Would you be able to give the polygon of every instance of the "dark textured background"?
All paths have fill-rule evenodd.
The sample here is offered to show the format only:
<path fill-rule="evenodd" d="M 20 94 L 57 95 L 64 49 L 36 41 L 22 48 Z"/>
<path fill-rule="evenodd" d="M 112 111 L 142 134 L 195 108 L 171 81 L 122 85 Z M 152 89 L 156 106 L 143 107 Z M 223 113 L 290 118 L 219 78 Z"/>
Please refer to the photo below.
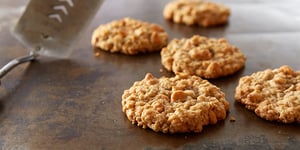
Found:
<path fill-rule="evenodd" d="M 170 0 L 106 0 L 79 42 L 74 45 L 72 55 L 67 59 L 60 59 L 41 57 L 37 61 L 19 66 L 2 79 L 2 84 L 0 88 L 0 149 L 36 150 L 49 149 L 178 149 L 300 149 L 300 131 L 299 124 L 292 124 L 288 125 L 266 121 L 256 117 L 254 113 L 247 110 L 240 104 L 234 101 L 234 91 L 240 77 L 267 68 L 276 68 L 282 65 L 289 65 L 295 69 L 300 70 L 299 60 L 300 52 L 300 8 L 300 0 L 246 0 L 242 1 L 230 0 L 218 0 L 231 8 L 232 14 L 227 25 L 213 28 L 191 27 L 177 25 L 165 20 L 162 15 L 163 6 Z M 100 24 L 123 18 L 127 16 L 159 24 L 170 34 L 170 40 L 174 38 L 189 37 L 195 34 L 218 38 L 225 37 L 244 52 L 247 57 L 247 61 L 245 67 L 235 75 L 210 81 L 220 87 L 226 94 L 227 100 L 232 104 L 228 115 L 236 118 L 236 122 L 230 122 L 229 117 L 224 121 L 212 126 L 206 126 L 202 133 L 196 134 L 191 133 L 170 135 L 143 129 L 131 124 L 121 110 L 121 97 L 123 90 L 128 88 L 137 80 L 141 80 L 148 71 L 158 77 L 171 74 L 165 71 L 159 71 L 162 67 L 159 53 L 134 56 L 127 56 L 120 54 L 111 54 L 101 51 L 99 57 L 95 57 L 90 43 L 92 31 Z M 26 0 L 0 0 L 0 67 L 13 58 L 18 57 L 27 53 L 26 49 L 10 35 L 10 29 L 25 8 Z"/>

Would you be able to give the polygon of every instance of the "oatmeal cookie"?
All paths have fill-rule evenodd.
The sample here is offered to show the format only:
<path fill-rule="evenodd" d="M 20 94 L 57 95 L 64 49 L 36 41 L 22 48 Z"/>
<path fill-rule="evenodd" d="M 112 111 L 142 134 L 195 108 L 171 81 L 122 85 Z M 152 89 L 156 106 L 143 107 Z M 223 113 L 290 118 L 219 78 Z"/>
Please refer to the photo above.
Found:
<path fill-rule="evenodd" d="M 180 40 L 175 39 L 170 42 L 167 47 L 163 48 L 161 52 L 161 60 L 163 65 L 167 70 L 172 71 L 176 74 L 184 73 L 191 75 L 197 75 L 201 77 L 208 78 L 215 78 L 229 75 L 234 73 L 243 67 L 245 63 L 246 58 L 242 52 L 236 47 L 229 44 L 226 39 L 222 38 L 220 39 L 208 38 L 201 36 L 196 35 L 188 39 L 184 38 Z"/>
<path fill-rule="evenodd" d="M 211 124 L 215 124 L 220 120 L 224 120 L 227 114 L 226 113 L 229 109 L 229 104 L 225 98 L 225 94 L 217 87 L 208 82 L 208 81 L 196 76 L 189 76 L 179 75 L 169 78 L 165 77 L 159 78 L 155 78 L 152 74 L 148 73 L 143 80 L 135 82 L 132 87 L 124 91 L 122 98 L 122 107 L 123 111 L 131 122 L 143 128 L 150 128 L 156 132 L 171 133 L 198 132 L 202 131 L 203 126 Z"/>
<path fill-rule="evenodd" d="M 236 88 L 235 97 L 236 101 L 243 103 L 247 109 L 253 111 L 260 117 L 267 120 L 272 121 L 276 121 L 284 123 L 293 123 L 295 122 L 300 123 L 300 71 L 295 71 L 291 68 L 287 66 L 282 66 L 279 68 L 273 70 L 269 69 L 255 73 L 249 76 L 242 77 L 239 82 L 238 86 Z"/>
<path fill-rule="evenodd" d="M 182 23 L 188 25 L 199 25 L 205 27 L 218 25 L 226 23 L 230 15 L 230 9 L 224 5 L 206 1 L 204 0 L 178 0 L 170 2 L 166 5 L 164 9 L 163 14 L 165 18 L 173 21 L 176 23 Z"/>
<path fill-rule="evenodd" d="M 115 52 L 120 52 L 129 55 L 134 55 L 140 53 L 159 51 L 165 46 L 167 45 L 168 39 L 168 35 L 163 28 L 156 24 L 152 24 L 130 18 L 124 18 L 124 19 L 111 22 L 107 24 L 101 25 L 93 32 L 92 39 L 92 46 L 114 53 Z"/>

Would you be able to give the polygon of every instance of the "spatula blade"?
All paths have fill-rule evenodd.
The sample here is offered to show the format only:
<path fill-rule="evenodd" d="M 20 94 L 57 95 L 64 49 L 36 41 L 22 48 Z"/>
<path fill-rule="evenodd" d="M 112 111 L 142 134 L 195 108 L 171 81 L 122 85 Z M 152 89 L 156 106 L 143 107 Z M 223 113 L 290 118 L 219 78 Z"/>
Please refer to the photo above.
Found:
<path fill-rule="evenodd" d="M 68 57 L 71 52 L 71 47 L 74 43 L 80 36 L 80 35 L 91 21 L 93 17 L 97 12 L 103 0 L 36 0 L 31 0 L 28 4 L 26 9 L 14 29 L 14 34 L 18 40 L 20 40 L 30 51 L 34 51 L 39 54 L 49 56 L 63 58 Z"/>

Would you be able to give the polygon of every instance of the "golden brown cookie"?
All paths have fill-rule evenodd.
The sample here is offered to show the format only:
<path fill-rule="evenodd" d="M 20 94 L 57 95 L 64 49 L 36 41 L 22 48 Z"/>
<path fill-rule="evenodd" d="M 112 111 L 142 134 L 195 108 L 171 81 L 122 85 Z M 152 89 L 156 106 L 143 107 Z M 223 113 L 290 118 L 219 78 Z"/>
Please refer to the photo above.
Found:
<path fill-rule="evenodd" d="M 242 77 L 239 82 L 238 87 L 237 85 L 236 90 L 235 97 L 236 101 L 243 103 L 247 109 L 254 111 L 258 116 L 264 119 L 271 121 L 276 121 L 284 123 L 291 123 L 295 122 L 300 123 L 300 71 L 295 71 L 291 68 L 287 66 L 283 66 L 273 70 L 269 69 L 255 73 L 249 76 Z"/>
<path fill-rule="evenodd" d="M 217 25 L 224 24 L 227 22 L 230 15 L 230 8 L 226 7 L 223 5 L 203 0 L 178 0 L 170 2 L 166 5 L 164 9 L 163 14 L 165 18 L 173 21 L 176 23 L 182 23 L 188 25 L 199 25 L 204 27 L 213 26 Z"/>
<path fill-rule="evenodd" d="M 225 98 L 225 94 L 217 87 L 209 83 L 208 81 L 196 76 L 182 76 L 178 75 L 174 77 L 168 78 L 167 77 L 157 78 L 148 73 L 143 80 L 135 82 L 132 87 L 124 91 L 122 98 L 122 105 L 123 111 L 132 123 L 145 128 L 150 128 L 156 132 L 171 133 L 196 132 L 201 132 L 204 125 L 216 124 L 218 120 L 224 120 L 226 117 L 226 113 L 229 109 L 229 104 Z"/>
<path fill-rule="evenodd" d="M 113 53 L 115 52 L 119 52 L 130 55 L 134 55 L 140 53 L 159 51 L 165 46 L 167 45 L 168 39 L 168 35 L 163 28 L 156 24 L 152 24 L 130 18 L 124 18 L 124 19 L 111 22 L 107 24 L 101 25 L 93 32 L 92 39 L 92 45 L 103 50 L 108 51 Z"/>
<path fill-rule="evenodd" d="M 163 48 L 161 52 L 161 58 L 163 66 L 168 70 L 172 71 L 176 74 L 185 73 L 183 74 L 196 75 L 206 78 L 215 78 L 229 75 L 234 73 L 243 67 L 245 63 L 246 58 L 240 50 L 236 47 L 229 44 L 226 39 L 222 38 L 220 39 L 208 38 L 201 36 L 196 35 L 188 39 L 184 38 L 180 40 L 175 39 L 170 42 L 167 47 Z"/>

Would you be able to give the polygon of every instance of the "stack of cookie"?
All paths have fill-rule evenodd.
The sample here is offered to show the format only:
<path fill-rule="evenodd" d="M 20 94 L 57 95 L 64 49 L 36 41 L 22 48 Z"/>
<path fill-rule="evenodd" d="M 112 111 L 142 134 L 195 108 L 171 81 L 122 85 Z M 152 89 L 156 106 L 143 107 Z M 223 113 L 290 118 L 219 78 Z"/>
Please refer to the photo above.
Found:
<path fill-rule="evenodd" d="M 239 48 L 232 45 L 224 38 L 218 39 L 195 35 L 190 38 L 174 39 L 168 43 L 168 35 L 162 27 L 156 24 L 146 22 L 130 18 L 125 18 L 104 25 L 100 25 L 94 32 L 92 38 L 92 43 L 94 47 L 114 53 L 117 52 L 130 55 L 160 51 L 162 65 L 169 71 L 174 73 L 175 77 L 166 77 L 156 78 L 151 73 L 147 73 L 144 79 L 140 81 L 136 81 L 129 89 L 125 90 L 122 96 L 122 108 L 127 117 L 133 124 L 159 132 L 168 133 L 201 132 L 204 125 L 215 124 L 220 120 L 224 120 L 229 110 L 229 103 L 225 98 L 225 94 L 217 87 L 204 79 L 208 79 L 217 78 L 227 76 L 235 73 L 245 65 L 246 58 Z M 261 117 L 271 121 L 275 120 L 287 123 L 300 122 L 300 72 L 296 72 L 286 66 L 284 66 L 279 69 L 265 71 L 241 78 L 235 94 L 236 100 L 246 105 L 246 108 L 252 110 Z M 176 0 L 166 5 L 163 14 L 165 18 L 178 23 L 189 25 L 197 25 L 205 27 L 218 25 L 226 23 L 230 14 L 230 9 L 222 5 L 201 0 Z"/>

